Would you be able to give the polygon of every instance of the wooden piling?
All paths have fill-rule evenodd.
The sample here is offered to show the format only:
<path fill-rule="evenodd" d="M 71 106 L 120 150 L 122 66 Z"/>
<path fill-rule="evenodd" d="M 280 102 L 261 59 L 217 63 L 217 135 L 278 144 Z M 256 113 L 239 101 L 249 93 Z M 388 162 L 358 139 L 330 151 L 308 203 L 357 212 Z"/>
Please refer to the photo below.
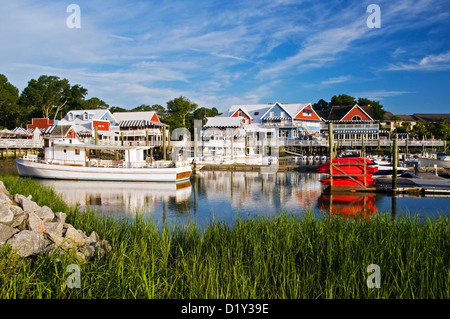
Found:
<path fill-rule="evenodd" d="M 398 156 L 398 137 L 396 133 L 394 138 L 393 153 L 393 165 L 392 184 L 392 189 L 394 193 L 397 191 L 397 176 Z"/>

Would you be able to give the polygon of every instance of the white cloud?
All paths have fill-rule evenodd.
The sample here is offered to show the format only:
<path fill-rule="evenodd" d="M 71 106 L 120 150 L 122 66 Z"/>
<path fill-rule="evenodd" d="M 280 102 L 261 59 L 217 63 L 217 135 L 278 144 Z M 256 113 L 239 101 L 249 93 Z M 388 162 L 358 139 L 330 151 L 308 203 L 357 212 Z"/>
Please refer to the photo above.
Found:
<path fill-rule="evenodd" d="M 370 91 L 353 93 L 352 96 L 370 99 L 371 100 L 379 101 L 384 99 L 384 98 L 402 95 L 414 93 L 415 92 L 401 91 L 397 91 L 381 90 L 377 90 L 375 91 Z"/>
<path fill-rule="evenodd" d="M 337 77 L 330 78 L 327 80 L 325 80 L 320 83 L 323 85 L 327 85 L 341 83 L 349 81 L 352 77 L 350 76 L 339 76 Z"/>
<path fill-rule="evenodd" d="M 385 70 L 390 71 L 405 71 L 414 70 L 425 71 L 429 71 L 450 70 L 450 51 L 442 53 L 438 54 L 431 54 L 424 57 L 419 60 L 412 59 L 406 63 L 400 63 L 393 65 L 391 65 Z"/>

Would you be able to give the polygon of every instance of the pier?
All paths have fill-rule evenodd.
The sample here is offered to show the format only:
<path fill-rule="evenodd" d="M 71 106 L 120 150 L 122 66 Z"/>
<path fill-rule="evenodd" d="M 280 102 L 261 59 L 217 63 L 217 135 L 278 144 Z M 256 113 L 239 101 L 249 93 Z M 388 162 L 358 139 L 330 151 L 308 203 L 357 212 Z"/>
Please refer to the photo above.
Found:
<path fill-rule="evenodd" d="M 3 139 L 3 137 L 0 141 L 0 159 L 4 158 L 11 157 L 11 156 L 16 157 L 24 155 L 31 153 L 31 154 L 35 154 L 39 152 L 43 148 L 44 144 L 43 140 L 27 139 Z"/>

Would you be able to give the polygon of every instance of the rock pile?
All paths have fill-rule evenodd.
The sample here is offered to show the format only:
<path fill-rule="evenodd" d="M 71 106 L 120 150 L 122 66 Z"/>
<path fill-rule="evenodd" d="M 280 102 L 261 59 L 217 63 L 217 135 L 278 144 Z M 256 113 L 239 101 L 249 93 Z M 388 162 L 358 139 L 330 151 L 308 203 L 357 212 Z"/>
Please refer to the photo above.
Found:
<path fill-rule="evenodd" d="M 91 260 L 104 257 L 111 251 L 111 247 L 108 241 L 100 239 L 98 235 L 95 231 L 88 235 L 84 231 L 75 229 L 72 225 L 65 222 L 66 218 L 66 214 L 62 212 L 54 213 L 49 207 L 45 206 L 40 207 L 36 202 L 32 201 L 31 196 L 26 197 L 17 193 L 14 197 L 9 194 L 1 180 L 0 182 L 0 247 L 6 244 L 11 245 L 13 250 L 15 250 L 19 256 L 26 257 L 43 253 L 51 255 L 73 250 L 79 260 Z"/>

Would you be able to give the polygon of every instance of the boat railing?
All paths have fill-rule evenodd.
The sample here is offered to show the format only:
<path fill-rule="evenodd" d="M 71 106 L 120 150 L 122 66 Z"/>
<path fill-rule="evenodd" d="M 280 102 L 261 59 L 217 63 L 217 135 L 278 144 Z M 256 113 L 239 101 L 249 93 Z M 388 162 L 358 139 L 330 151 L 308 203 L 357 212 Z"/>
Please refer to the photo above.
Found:
<path fill-rule="evenodd" d="M 130 162 L 126 162 L 122 160 L 114 160 L 90 159 L 86 161 L 68 160 L 53 160 L 55 159 L 45 160 L 41 159 L 36 155 L 28 154 L 23 157 L 24 160 L 31 162 L 47 164 L 74 166 L 100 167 L 109 168 L 160 168 L 179 167 L 188 166 L 190 162 L 186 161 L 178 161 L 174 163 L 173 161 L 150 161 Z"/>

